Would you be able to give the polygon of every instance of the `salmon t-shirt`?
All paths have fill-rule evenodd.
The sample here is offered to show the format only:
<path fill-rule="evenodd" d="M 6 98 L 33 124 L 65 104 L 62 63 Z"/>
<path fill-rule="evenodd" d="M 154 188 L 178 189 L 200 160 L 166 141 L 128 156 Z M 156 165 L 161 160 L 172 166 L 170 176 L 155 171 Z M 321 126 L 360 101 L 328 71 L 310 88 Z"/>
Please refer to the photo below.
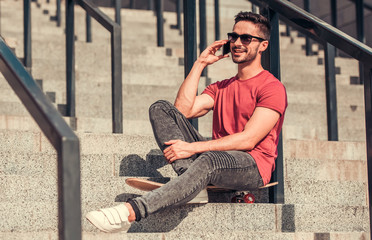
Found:
<path fill-rule="evenodd" d="M 286 90 L 282 83 L 269 72 L 265 70 L 250 79 L 242 80 L 237 79 L 237 76 L 211 84 L 201 94 L 207 94 L 214 99 L 213 118 L 213 139 L 217 139 L 229 135 L 243 131 L 246 124 L 251 117 L 256 107 L 265 107 L 276 111 L 280 114 L 280 118 L 274 127 L 267 136 L 262 139 L 252 150 L 247 151 L 255 160 L 259 171 L 263 180 L 264 184 L 270 183 L 271 175 L 275 168 L 275 160 L 277 156 L 277 146 L 287 104 Z"/>

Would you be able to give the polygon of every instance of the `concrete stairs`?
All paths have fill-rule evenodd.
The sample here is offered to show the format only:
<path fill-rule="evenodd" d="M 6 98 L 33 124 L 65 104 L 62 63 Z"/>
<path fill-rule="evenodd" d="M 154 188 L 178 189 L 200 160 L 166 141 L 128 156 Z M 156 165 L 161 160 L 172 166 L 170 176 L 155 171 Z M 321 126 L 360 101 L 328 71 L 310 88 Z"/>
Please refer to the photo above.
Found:
<path fill-rule="evenodd" d="M 340 142 L 327 142 L 324 72 L 323 66 L 318 64 L 318 58 L 322 58 L 322 51 L 318 50 L 319 56 L 305 57 L 301 47 L 305 39 L 293 36 L 281 38 L 281 54 L 282 80 L 287 89 L 289 106 L 287 111 L 283 133 L 284 142 L 285 204 L 268 204 L 267 189 L 255 192 L 257 204 L 229 204 L 229 196 L 211 194 L 211 203 L 204 205 L 190 205 L 161 212 L 133 225 L 128 234 L 104 234 L 97 231 L 83 218 L 83 239 L 241 239 L 316 239 L 369 239 L 369 226 L 367 193 L 363 90 L 360 86 L 350 85 L 350 76 L 357 76 L 357 65 L 355 61 L 337 58 L 336 63 L 341 69 L 337 78 L 339 129 Z M 151 12 L 122 9 L 123 40 L 123 88 L 124 134 L 111 134 L 111 128 L 109 34 L 93 22 L 93 43 L 84 43 L 84 12 L 76 7 L 77 118 L 64 117 L 68 123 L 75 127 L 81 145 L 81 166 L 82 216 L 93 209 L 115 205 L 129 198 L 143 193 L 124 184 L 125 178 L 135 176 L 164 182 L 176 176 L 165 162 L 152 137 L 147 110 L 151 103 L 159 99 L 173 101 L 179 85 L 183 79 L 183 66 L 178 64 L 183 58 L 182 39 L 175 30 L 170 30 L 169 25 L 175 24 L 175 14 L 165 13 L 166 25 L 166 47 L 156 48 L 155 16 Z M 0 77 L 0 178 L 2 183 L 0 189 L 0 239 L 57 239 L 57 204 L 56 153 L 2 77 Z M 42 8 L 33 7 L 33 77 L 43 80 L 44 92 L 55 92 L 55 104 L 65 104 L 64 41 L 63 28 L 56 28 L 55 23 L 48 20 L 55 10 L 54 4 L 40 3 Z M 2 35 L 17 39 L 16 54 L 22 58 L 22 26 L 11 28 L 8 24 L 15 18 L 14 26 L 18 26 L 21 14 L 9 14 L 16 11 L 22 13 L 22 2 L 2 1 Z M 222 31 L 231 31 L 233 17 L 240 9 L 251 9 L 246 1 L 234 1 L 233 5 L 221 0 Z M 207 69 L 212 82 L 233 76 L 237 68 L 227 59 Z M 211 128 L 209 115 L 205 121 L 200 121 L 200 129 L 203 135 L 210 136 Z M 101 9 L 113 17 L 113 9 Z M 213 38 L 212 24 L 209 24 L 209 37 Z M 200 86 L 202 90 L 206 80 L 202 79 Z M 49 16 L 42 13 L 46 8 L 49 12 Z M 214 17 L 210 12 L 208 22 Z M 208 2 L 210 11 L 213 0 Z"/>

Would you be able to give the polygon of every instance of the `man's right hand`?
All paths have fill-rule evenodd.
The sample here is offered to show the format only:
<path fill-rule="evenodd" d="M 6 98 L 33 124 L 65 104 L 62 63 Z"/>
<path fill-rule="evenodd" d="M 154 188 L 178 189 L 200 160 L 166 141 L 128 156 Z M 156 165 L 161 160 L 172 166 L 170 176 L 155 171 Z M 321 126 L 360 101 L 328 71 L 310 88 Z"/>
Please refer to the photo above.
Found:
<path fill-rule="evenodd" d="M 224 55 L 221 54 L 221 55 L 216 56 L 216 52 L 225 44 L 229 41 L 227 40 L 218 40 L 220 41 L 216 41 L 205 49 L 200 55 L 197 61 L 199 61 L 202 65 L 206 66 L 214 63 L 220 60 L 221 59 L 229 57 L 229 55 L 228 54 Z"/>

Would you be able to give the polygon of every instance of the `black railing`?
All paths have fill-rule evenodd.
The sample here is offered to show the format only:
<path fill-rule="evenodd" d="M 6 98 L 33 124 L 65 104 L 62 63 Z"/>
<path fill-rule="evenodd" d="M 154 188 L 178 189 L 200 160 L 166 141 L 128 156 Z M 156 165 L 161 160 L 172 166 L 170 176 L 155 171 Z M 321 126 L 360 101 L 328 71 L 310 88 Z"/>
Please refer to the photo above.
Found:
<path fill-rule="evenodd" d="M 197 58 L 197 52 L 196 29 L 196 0 L 183 0 L 184 22 L 184 67 L 185 79 L 191 70 L 193 65 Z M 198 118 L 189 120 L 194 127 L 198 130 Z"/>
<path fill-rule="evenodd" d="M 215 21 L 214 19 L 215 25 L 215 41 L 220 40 L 220 15 L 219 0 L 214 0 L 214 13 Z"/>
<path fill-rule="evenodd" d="M 326 46 L 333 46 L 343 51 L 360 62 L 363 67 L 363 72 L 360 74 L 364 76 L 365 111 L 367 154 L 368 178 L 368 186 L 370 217 L 370 225 L 372 222 L 372 144 L 372 48 L 369 47 L 332 26 L 316 17 L 310 14 L 286 0 L 249 0 L 263 8 L 267 8 L 279 14 L 281 19 L 282 20 L 307 36 Z"/>
<path fill-rule="evenodd" d="M 77 240 L 81 239 L 81 211 L 80 188 L 80 158 L 79 141 L 77 137 L 48 99 L 43 93 L 29 73 L 25 69 L 22 64 L 7 46 L 2 38 L 0 38 L 0 70 L 8 82 L 50 142 L 57 151 L 58 161 L 58 205 L 59 239 L 72 239 Z"/>
<path fill-rule="evenodd" d="M 199 0 L 199 27 L 200 29 L 199 34 L 200 38 L 199 43 L 199 48 L 201 54 L 207 47 L 207 19 L 206 15 L 207 13 L 206 4 L 206 0 Z M 208 78 L 207 68 L 205 68 L 202 73 L 202 76 L 204 76 Z M 208 84 L 210 82 L 207 80 L 206 84 Z"/>
<path fill-rule="evenodd" d="M 262 15 L 267 15 L 271 25 L 271 34 L 269 47 L 269 51 L 265 51 L 263 55 L 262 62 L 264 68 L 269 70 L 277 79 L 281 80 L 280 69 L 280 55 L 279 32 L 279 17 L 277 13 L 271 10 L 266 11 L 262 11 Z M 277 181 L 278 185 L 274 188 L 269 189 L 269 198 L 271 203 L 277 203 L 284 204 L 284 177 L 283 173 L 284 169 L 283 158 L 283 149 L 282 134 L 280 134 L 278 148 L 277 146 L 278 154 L 276 161 L 276 167 L 274 172 L 273 172 L 271 181 Z"/>
<path fill-rule="evenodd" d="M 179 35 L 182 35 L 181 20 L 181 0 L 176 0 L 176 23 L 175 25 L 171 25 L 171 28 L 174 29 L 178 29 L 179 31 Z"/>
<path fill-rule="evenodd" d="M 56 19 L 57 27 L 60 27 L 61 25 L 61 0 L 56 0 Z"/>
<path fill-rule="evenodd" d="M 23 1 L 24 5 L 24 10 L 23 14 L 24 18 L 24 56 L 23 63 L 25 67 L 26 67 L 28 71 L 31 71 L 32 61 L 31 53 L 32 55 L 31 46 L 31 0 L 25 0 Z"/>
<path fill-rule="evenodd" d="M 156 5 L 156 9 L 157 27 L 157 46 L 159 47 L 163 47 L 164 45 L 164 17 L 163 19 L 164 4 L 163 0 L 155 0 Z"/>
<path fill-rule="evenodd" d="M 122 46 L 121 29 L 120 25 L 111 20 L 108 16 L 103 13 L 99 8 L 89 1 L 85 0 L 66 0 L 66 71 L 67 77 L 67 116 L 75 116 L 75 69 L 74 40 L 74 2 L 78 4 L 92 17 L 111 33 L 111 56 L 112 100 L 112 111 L 113 133 L 123 133 L 122 93 Z"/>

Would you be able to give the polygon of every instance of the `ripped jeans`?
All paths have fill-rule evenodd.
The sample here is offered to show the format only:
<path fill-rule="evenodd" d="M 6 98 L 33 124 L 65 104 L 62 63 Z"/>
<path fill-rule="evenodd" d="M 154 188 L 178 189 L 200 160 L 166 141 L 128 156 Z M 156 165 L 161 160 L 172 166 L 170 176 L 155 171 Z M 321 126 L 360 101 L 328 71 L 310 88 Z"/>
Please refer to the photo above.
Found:
<path fill-rule="evenodd" d="M 256 189 L 264 184 L 255 161 L 249 153 L 242 151 L 211 151 L 196 155 L 186 159 L 178 160 L 171 163 L 174 170 L 179 176 L 163 186 L 140 197 L 135 198 L 129 202 L 132 206 L 136 214 L 136 221 L 160 210 L 172 206 L 177 206 L 185 204 L 191 200 L 210 184 L 221 187 L 238 190 L 243 190 Z M 182 113 L 177 110 L 173 105 L 167 101 L 160 100 L 151 105 L 149 112 L 150 119 L 156 141 L 162 151 L 168 146 L 163 143 L 172 140 L 179 139 L 188 142 L 204 141 L 207 140 L 200 135 Z"/>

